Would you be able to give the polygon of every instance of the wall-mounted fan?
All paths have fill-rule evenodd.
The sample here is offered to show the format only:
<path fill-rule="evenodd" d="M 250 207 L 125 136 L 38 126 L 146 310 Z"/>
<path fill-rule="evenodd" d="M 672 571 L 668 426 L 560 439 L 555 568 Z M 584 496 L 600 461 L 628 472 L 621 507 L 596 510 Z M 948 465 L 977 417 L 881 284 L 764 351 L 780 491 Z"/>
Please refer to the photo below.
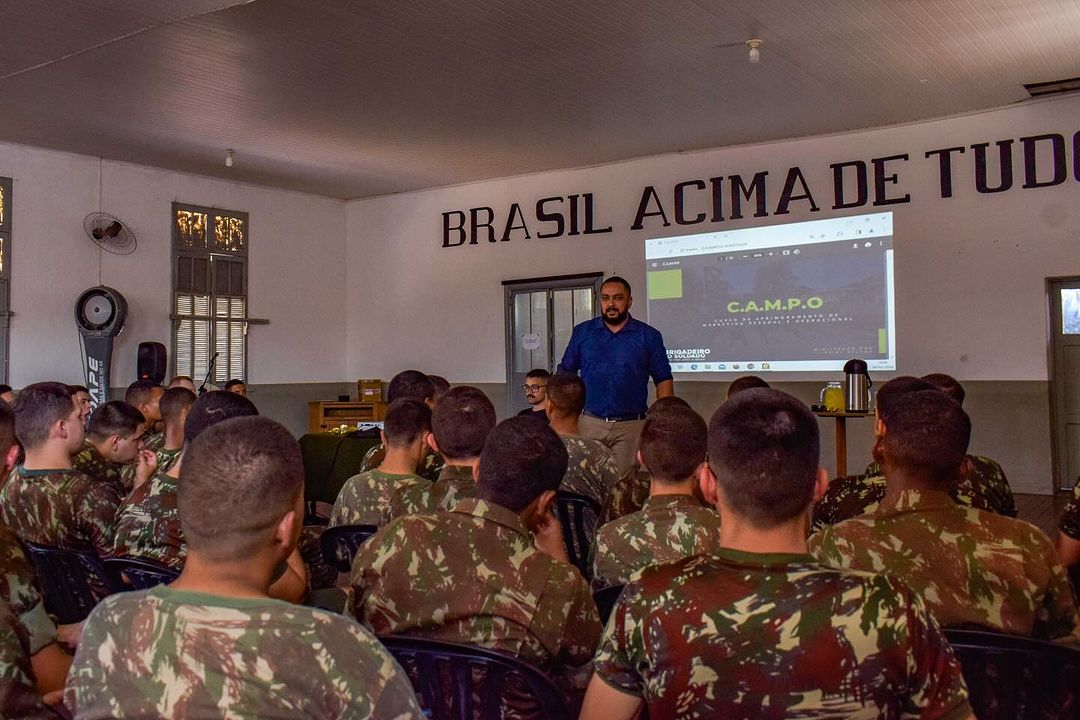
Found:
<path fill-rule="evenodd" d="M 113 215 L 103 212 L 93 212 L 84 217 L 84 229 L 88 237 L 100 247 L 113 254 L 126 255 L 133 253 L 137 246 L 137 241 L 135 236 L 128 225 Z"/>

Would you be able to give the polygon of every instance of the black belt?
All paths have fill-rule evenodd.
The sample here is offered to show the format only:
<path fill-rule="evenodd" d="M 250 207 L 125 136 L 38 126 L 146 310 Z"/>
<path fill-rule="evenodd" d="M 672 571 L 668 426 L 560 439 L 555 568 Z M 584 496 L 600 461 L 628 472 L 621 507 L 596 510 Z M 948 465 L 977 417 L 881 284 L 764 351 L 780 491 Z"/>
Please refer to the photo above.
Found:
<path fill-rule="evenodd" d="M 583 414 L 589 417 L 610 423 L 643 420 L 646 418 L 646 414 L 631 414 L 611 416 L 605 417 L 597 415 L 589 411 L 585 410 Z"/>

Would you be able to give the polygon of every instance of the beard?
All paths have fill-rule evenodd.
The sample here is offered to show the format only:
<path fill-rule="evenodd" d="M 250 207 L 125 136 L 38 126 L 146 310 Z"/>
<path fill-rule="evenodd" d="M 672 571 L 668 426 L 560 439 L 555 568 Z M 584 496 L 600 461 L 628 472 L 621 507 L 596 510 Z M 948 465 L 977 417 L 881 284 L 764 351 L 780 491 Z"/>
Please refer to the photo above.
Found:
<path fill-rule="evenodd" d="M 609 325 L 618 325 L 624 322 L 628 316 L 629 309 L 621 312 L 617 312 L 614 316 L 608 314 L 608 311 L 604 311 L 603 316 L 604 322 Z"/>

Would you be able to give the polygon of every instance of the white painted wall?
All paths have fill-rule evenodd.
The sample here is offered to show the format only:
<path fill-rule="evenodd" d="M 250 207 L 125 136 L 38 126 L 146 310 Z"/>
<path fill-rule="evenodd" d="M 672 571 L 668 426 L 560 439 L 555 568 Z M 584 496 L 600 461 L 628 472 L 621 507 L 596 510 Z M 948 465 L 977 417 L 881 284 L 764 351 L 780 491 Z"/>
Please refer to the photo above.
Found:
<path fill-rule="evenodd" d="M 269 318 L 270 325 L 252 327 L 249 336 L 249 382 L 256 384 L 337 381 L 346 376 L 344 230 L 344 202 L 110 161 L 101 162 L 101 209 L 119 216 L 135 230 L 139 247 L 130 257 L 100 253 L 82 231 L 83 216 L 99 209 L 99 162 L 97 158 L 0 143 L 0 175 L 13 177 L 14 213 L 10 383 L 16 387 L 43 379 L 82 382 L 77 331 L 72 308 L 80 291 L 99 283 L 99 261 L 101 282 L 120 291 L 129 303 L 129 323 L 114 347 L 112 386 L 123 386 L 135 379 L 136 352 L 139 341 L 156 340 L 171 346 L 170 304 L 171 202 L 178 201 L 247 211 L 250 215 L 249 313 L 254 317 Z"/>
<path fill-rule="evenodd" d="M 591 271 L 618 272 L 643 288 L 643 241 L 647 238 L 868 212 L 872 208 L 832 212 L 832 163 L 909 152 L 895 194 L 911 193 L 912 203 L 887 207 L 895 213 L 898 361 L 899 373 L 948 372 L 966 380 L 1046 380 L 1045 277 L 1080 274 L 1080 183 L 1074 178 L 1070 146 L 1068 182 L 1051 188 L 1024 190 L 1019 142 L 1015 148 L 1016 187 L 998 195 L 980 195 L 974 190 L 972 150 L 955 159 L 954 198 L 940 199 L 937 161 L 923 157 L 926 150 L 1052 132 L 1070 136 L 1080 129 L 1080 97 L 1073 96 L 948 119 L 817 138 L 654 157 L 592 168 L 539 174 L 347 203 L 346 217 L 348 277 L 348 370 L 351 375 L 387 377 L 407 366 L 436 371 L 457 381 L 500 382 L 504 380 L 502 280 Z M 800 165 L 823 211 L 809 214 L 799 202 L 787 216 L 665 228 L 655 219 L 640 232 L 629 231 L 644 185 L 655 185 L 671 215 L 671 189 L 677 181 L 770 170 L 770 205 L 778 198 L 788 167 Z M 501 219 L 515 200 L 528 213 L 538 198 L 593 191 L 600 223 L 615 225 L 612 234 L 525 240 L 519 231 L 511 242 L 442 248 L 441 212 L 490 205 Z"/>

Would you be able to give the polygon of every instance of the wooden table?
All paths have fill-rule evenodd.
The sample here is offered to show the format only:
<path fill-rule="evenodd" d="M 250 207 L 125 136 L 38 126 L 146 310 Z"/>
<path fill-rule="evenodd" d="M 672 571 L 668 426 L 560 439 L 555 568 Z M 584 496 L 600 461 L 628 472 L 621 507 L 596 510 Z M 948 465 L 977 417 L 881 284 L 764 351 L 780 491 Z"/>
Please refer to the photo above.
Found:
<path fill-rule="evenodd" d="M 838 412 L 827 411 L 813 413 L 820 418 L 835 418 L 836 469 L 836 477 L 847 476 L 847 455 L 846 422 L 847 418 L 864 418 L 874 416 L 871 412 L 860 413 Z"/>

